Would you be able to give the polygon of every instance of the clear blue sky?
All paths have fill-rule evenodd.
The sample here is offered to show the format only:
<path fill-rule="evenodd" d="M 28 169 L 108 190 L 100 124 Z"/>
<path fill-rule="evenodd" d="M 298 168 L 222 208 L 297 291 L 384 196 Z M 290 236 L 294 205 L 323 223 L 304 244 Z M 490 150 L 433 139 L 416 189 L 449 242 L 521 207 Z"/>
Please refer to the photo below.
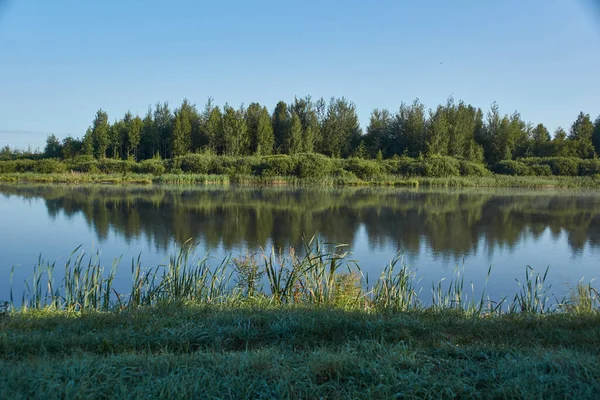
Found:
<path fill-rule="evenodd" d="M 151 103 L 167 100 L 174 109 L 186 97 L 202 108 L 209 95 L 219 104 L 239 105 L 257 101 L 272 109 L 278 100 L 291 101 L 294 96 L 344 96 L 355 103 L 364 127 L 373 108 L 397 109 L 401 102 L 410 102 L 417 97 L 429 108 L 445 101 L 449 94 L 486 110 L 496 100 L 504 114 L 518 110 L 526 121 L 545 123 L 551 131 L 560 125 L 567 128 L 581 110 L 595 117 L 600 113 L 600 13 L 597 0 L 409 1 L 372 1 L 356 0 L 334 1 L 122 1 L 0 0 L 0 147 L 6 144 L 23 148 L 29 145 L 42 148 L 47 134 L 83 136 L 97 109 L 106 109 L 112 122 L 128 110 L 143 115 Z"/>

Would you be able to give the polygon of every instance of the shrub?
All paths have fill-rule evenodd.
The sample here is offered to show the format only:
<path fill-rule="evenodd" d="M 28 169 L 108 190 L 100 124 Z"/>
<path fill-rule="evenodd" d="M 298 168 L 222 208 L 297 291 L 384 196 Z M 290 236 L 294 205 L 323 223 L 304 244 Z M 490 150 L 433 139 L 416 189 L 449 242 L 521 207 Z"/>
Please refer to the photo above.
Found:
<path fill-rule="evenodd" d="M 552 175 L 552 171 L 549 165 L 543 164 L 535 164 L 528 167 L 530 168 L 530 172 L 532 175 L 539 176 L 550 176 Z"/>
<path fill-rule="evenodd" d="M 452 177 L 460 175 L 459 162 L 458 160 L 452 157 L 442 156 L 436 156 L 424 160 L 425 168 L 425 176 L 432 177 Z"/>
<path fill-rule="evenodd" d="M 131 161 L 120 160 L 110 159 L 102 159 L 98 161 L 97 167 L 100 172 L 108 174 L 115 173 L 120 174 L 124 174 L 128 172 L 132 172 L 135 168 L 135 163 Z"/>
<path fill-rule="evenodd" d="M 98 162 L 91 156 L 76 156 L 72 161 L 67 164 L 68 169 L 79 172 L 93 173 L 98 172 L 98 166 L 97 168 Z"/>
<path fill-rule="evenodd" d="M 574 158 L 557 157 L 547 159 L 547 162 L 550 166 L 554 175 L 571 176 L 576 176 L 579 172 L 579 160 Z"/>
<path fill-rule="evenodd" d="M 147 174 L 160 175 L 162 174 L 167 170 L 162 160 L 156 159 L 148 159 L 142 161 L 135 166 L 135 172 L 138 173 Z"/>
<path fill-rule="evenodd" d="M 5 173 L 13 173 L 17 172 L 17 162 L 15 161 L 0 161 L 0 174 Z"/>
<path fill-rule="evenodd" d="M 579 164 L 578 173 L 581 176 L 594 176 L 600 174 L 600 159 L 588 159 L 586 160 L 580 160 Z"/>
<path fill-rule="evenodd" d="M 346 160 L 345 164 L 344 169 L 351 172 L 359 178 L 364 180 L 372 178 L 381 174 L 381 170 L 379 165 L 376 161 L 360 159 L 356 158 L 351 158 Z"/>
<path fill-rule="evenodd" d="M 503 160 L 494 165 L 493 170 L 495 173 L 505 175 L 524 176 L 530 174 L 530 170 L 528 166 L 522 162 L 513 160 Z"/>
<path fill-rule="evenodd" d="M 186 173 L 204 174 L 208 174 L 212 166 L 214 156 L 201 154 L 187 154 L 187 155 L 175 157 L 173 160 L 171 167 L 172 170 L 180 170 Z"/>
<path fill-rule="evenodd" d="M 460 174 L 463 176 L 478 176 L 480 177 L 490 175 L 490 171 L 483 165 L 469 161 L 461 160 L 459 163 Z"/>
<path fill-rule="evenodd" d="M 59 173 L 66 172 L 67 168 L 65 164 L 60 161 L 56 159 L 43 159 L 35 162 L 33 166 L 33 172 L 49 174 L 50 173 Z"/>
<path fill-rule="evenodd" d="M 311 154 L 300 154 L 295 156 L 296 162 L 296 175 L 301 178 L 322 178 L 330 175 L 334 166 L 333 160 L 323 155 L 310 153 Z"/>
<path fill-rule="evenodd" d="M 287 155 L 277 155 L 271 156 L 263 157 L 262 161 L 256 170 L 258 175 L 265 176 L 290 176 L 294 174 L 296 170 L 296 166 L 295 161 L 291 156 Z"/>

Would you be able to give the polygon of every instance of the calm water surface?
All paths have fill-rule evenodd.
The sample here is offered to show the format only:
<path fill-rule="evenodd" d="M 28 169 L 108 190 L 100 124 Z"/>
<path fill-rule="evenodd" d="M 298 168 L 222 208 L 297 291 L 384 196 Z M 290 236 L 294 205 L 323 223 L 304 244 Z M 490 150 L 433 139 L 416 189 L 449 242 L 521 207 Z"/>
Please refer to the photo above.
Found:
<path fill-rule="evenodd" d="M 11 270 L 14 265 L 13 286 L 19 297 L 40 253 L 45 260 L 57 263 L 58 270 L 76 247 L 80 246 L 88 252 L 100 250 L 103 262 L 109 267 L 113 259 L 120 257 L 117 288 L 126 291 L 131 282 L 131 259 L 141 253 L 144 265 L 153 266 L 166 262 L 169 255 L 190 238 L 199 244 L 198 255 L 209 254 L 214 265 L 229 254 L 237 255 L 273 246 L 279 248 L 300 247 L 303 235 L 309 237 L 318 231 L 324 241 L 348 244 L 352 259 L 356 260 L 373 283 L 386 263 L 399 252 L 403 252 L 405 260 L 416 272 L 423 290 L 421 297 L 428 300 L 432 283 L 452 276 L 457 265 L 464 269 L 465 280 L 481 290 L 490 264 L 493 272 L 485 291 L 493 298 L 514 293 L 517 288 L 515 278 L 523 281 L 526 265 L 542 272 L 550 265 L 548 282 L 552 284 L 551 293 L 561 297 L 581 278 L 600 278 L 600 192 L 508 190 L 445 190 L 260 188 L 234 187 L 143 187 L 32 185 L 0 185 L 0 300 L 8 299 Z"/>

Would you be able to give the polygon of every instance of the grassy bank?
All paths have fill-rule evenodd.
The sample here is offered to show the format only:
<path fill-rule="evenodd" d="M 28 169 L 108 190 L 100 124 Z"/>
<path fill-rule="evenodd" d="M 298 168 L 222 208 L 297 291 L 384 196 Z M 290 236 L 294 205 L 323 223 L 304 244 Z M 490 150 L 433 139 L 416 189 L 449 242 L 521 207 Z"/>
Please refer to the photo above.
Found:
<path fill-rule="evenodd" d="M 444 178 L 426 177 L 414 177 L 382 176 L 366 180 L 350 177 L 303 178 L 285 176 L 277 176 L 265 177 L 249 175 L 233 175 L 179 174 L 166 174 L 158 176 L 147 174 L 53 173 L 49 174 L 35 173 L 12 173 L 8 174 L 0 174 L 0 182 L 11 183 L 27 182 L 42 183 L 69 183 L 73 184 L 94 183 L 117 184 L 175 184 L 179 185 L 202 184 L 280 185 L 303 186 L 380 186 L 423 187 L 484 188 L 488 187 L 509 188 L 588 188 L 593 189 L 600 188 L 600 179 L 595 177 L 579 177 L 557 176 L 542 177 L 495 175 L 480 177 L 448 177 Z"/>
<path fill-rule="evenodd" d="M 144 269 L 139 258 L 131 264 L 132 284 L 128 293 L 116 293 L 113 284 L 116 267 L 106 271 L 96 256 L 77 252 L 61 266 L 39 260 L 19 306 L 12 293 L 0 314 L 0 398 L 440 398 L 597 398 L 600 394 L 600 304 L 597 290 L 582 282 L 569 297 L 552 304 L 544 276 L 528 268 L 514 299 L 489 299 L 483 295 L 475 297 L 466 289 L 461 275 L 431 287 L 431 302 L 421 303 L 414 274 L 397 259 L 390 261 L 379 278 L 367 283 L 357 265 L 347 260 L 342 247 L 326 245 L 313 238 L 299 253 L 250 255 L 227 259 L 212 268 L 204 259 L 196 260 L 191 246 L 172 256 L 168 265 Z M 65 277 L 58 283 L 53 278 L 60 269 Z"/>
<path fill-rule="evenodd" d="M 600 396 L 600 319 L 599 314 L 535 316 L 516 315 L 475 320 L 456 313 L 419 311 L 390 314 L 376 314 L 336 309 L 248 304 L 235 306 L 199 306 L 179 303 L 117 312 L 72 313 L 61 311 L 37 311 L 13 315 L 0 319 L 0 397 L 5 398 L 312 398 L 517 398 L 538 399 L 561 398 L 594 399 Z"/>

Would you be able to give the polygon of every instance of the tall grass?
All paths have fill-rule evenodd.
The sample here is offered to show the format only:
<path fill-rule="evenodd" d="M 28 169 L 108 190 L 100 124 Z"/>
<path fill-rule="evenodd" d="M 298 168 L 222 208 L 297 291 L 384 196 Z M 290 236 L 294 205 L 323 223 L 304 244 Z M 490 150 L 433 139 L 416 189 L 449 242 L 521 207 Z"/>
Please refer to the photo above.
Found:
<path fill-rule="evenodd" d="M 201 305 L 252 303 L 266 302 L 275 305 L 300 305 L 334 307 L 380 312 L 399 312 L 415 310 L 451 311 L 474 317 L 497 315 L 505 313 L 544 314 L 551 312 L 590 313 L 600 312 L 600 298 L 596 289 L 580 281 L 572 296 L 554 304 L 549 303 L 551 286 L 546 284 L 548 269 L 541 275 L 530 267 L 526 268 L 524 282 L 517 281 L 518 292 L 507 305 L 505 298 L 493 300 L 485 296 L 485 287 L 491 274 L 490 266 L 483 290 L 477 295 L 473 284 L 467 289 L 463 270 L 456 268 L 453 278 L 433 284 L 431 301 L 428 305 L 419 299 L 422 288 L 416 286 L 420 281 L 399 255 L 383 268 L 381 276 L 371 285 L 368 276 L 364 276 L 357 262 L 349 259 L 346 245 L 324 243 L 315 236 L 305 242 L 299 253 L 291 249 L 287 252 L 277 251 L 273 248 L 260 254 L 258 261 L 254 255 L 237 258 L 227 257 L 214 267 L 209 266 L 207 258 L 196 257 L 196 246 L 188 241 L 163 265 L 148 268 L 142 264 L 141 255 L 131 261 L 132 284 L 128 292 L 118 293 L 113 284 L 120 259 L 114 260 L 109 270 L 102 267 L 99 251 L 89 255 L 77 248 L 64 264 L 64 278 L 57 284 L 54 279 L 56 264 L 44 261 L 40 255 L 31 277 L 26 283 L 20 306 L 15 306 L 11 276 L 10 308 L 24 311 L 32 309 L 51 309 L 72 311 L 129 309 L 174 302 L 188 302 Z"/>

